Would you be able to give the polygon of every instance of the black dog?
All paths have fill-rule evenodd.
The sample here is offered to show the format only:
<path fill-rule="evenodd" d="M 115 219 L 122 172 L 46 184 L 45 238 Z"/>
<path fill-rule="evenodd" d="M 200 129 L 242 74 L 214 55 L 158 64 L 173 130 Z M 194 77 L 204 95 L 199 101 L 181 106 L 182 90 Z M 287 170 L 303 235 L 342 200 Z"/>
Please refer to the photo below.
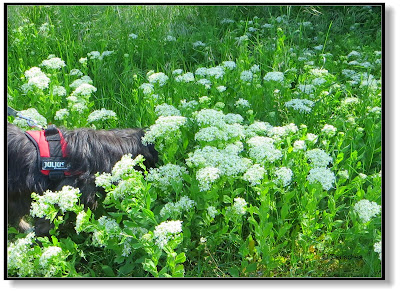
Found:
<path fill-rule="evenodd" d="M 38 155 L 36 147 L 23 131 L 14 125 L 8 123 L 7 128 L 8 174 L 8 224 L 15 226 L 20 224 L 22 217 L 30 212 L 31 192 L 42 194 L 45 190 L 57 191 L 66 185 L 79 188 L 82 194 L 80 199 L 86 207 L 96 208 L 96 193 L 99 189 L 95 185 L 95 173 L 110 172 L 114 165 L 125 154 L 131 153 L 133 158 L 140 154 L 144 156 L 146 168 L 154 167 L 158 159 L 158 154 L 153 145 L 143 146 L 141 139 L 145 132 L 141 129 L 94 130 L 85 128 L 72 130 L 60 130 L 66 143 L 67 160 L 72 174 L 61 179 L 51 179 L 40 171 L 38 164 Z M 40 230 L 35 228 L 35 232 L 39 235 Z M 45 234 L 48 229 L 43 231 Z"/>

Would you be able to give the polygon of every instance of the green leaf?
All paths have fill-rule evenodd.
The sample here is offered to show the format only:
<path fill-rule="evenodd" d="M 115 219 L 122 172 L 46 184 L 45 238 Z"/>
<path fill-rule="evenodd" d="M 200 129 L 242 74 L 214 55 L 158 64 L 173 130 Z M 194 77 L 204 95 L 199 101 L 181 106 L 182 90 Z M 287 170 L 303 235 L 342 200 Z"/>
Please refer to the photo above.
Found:
<path fill-rule="evenodd" d="M 226 203 L 231 204 L 232 202 L 232 198 L 226 195 L 224 195 L 223 198 L 223 202 Z"/>
<path fill-rule="evenodd" d="M 105 273 L 107 277 L 115 277 L 115 275 L 111 267 L 107 265 L 102 265 L 102 269 L 104 273 Z"/>
<path fill-rule="evenodd" d="M 149 259 L 145 259 L 144 263 L 143 264 L 143 269 L 148 272 L 150 272 L 153 276 L 158 277 L 158 272 L 156 267 L 153 261 Z"/>
<path fill-rule="evenodd" d="M 229 274 L 233 277 L 239 277 L 239 268 L 235 266 L 236 267 L 232 267 L 228 269 Z"/>
<path fill-rule="evenodd" d="M 183 253 L 178 254 L 175 258 L 175 263 L 177 264 L 184 263 L 186 261 L 186 257 L 185 253 L 181 252 Z"/>

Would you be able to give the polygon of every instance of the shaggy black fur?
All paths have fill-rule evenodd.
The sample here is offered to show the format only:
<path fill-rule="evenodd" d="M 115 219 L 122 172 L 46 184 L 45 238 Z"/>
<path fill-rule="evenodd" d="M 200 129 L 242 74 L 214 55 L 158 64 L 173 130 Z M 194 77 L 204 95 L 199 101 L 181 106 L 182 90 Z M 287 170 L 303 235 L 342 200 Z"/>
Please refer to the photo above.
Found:
<path fill-rule="evenodd" d="M 158 158 L 158 154 L 153 145 L 144 146 L 141 141 L 144 131 L 139 129 L 96 130 L 84 128 L 72 130 L 66 130 L 60 129 L 67 144 L 68 161 L 71 166 L 71 171 L 77 175 L 68 176 L 58 181 L 53 181 L 39 171 L 36 147 L 20 129 L 14 125 L 7 123 L 8 175 L 8 223 L 15 226 L 19 224 L 23 216 L 29 213 L 31 201 L 31 192 L 41 194 L 47 190 L 57 191 L 67 184 L 80 189 L 82 195 L 80 199 L 86 206 L 92 208 L 96 208 L 96 189 L 94 173 L 111 172 L 113 166 L 125 154 L 131 153 L 134 158 L 140 154 L 146 158 L 144 163 L 147 168 L 154 167 Z"/>

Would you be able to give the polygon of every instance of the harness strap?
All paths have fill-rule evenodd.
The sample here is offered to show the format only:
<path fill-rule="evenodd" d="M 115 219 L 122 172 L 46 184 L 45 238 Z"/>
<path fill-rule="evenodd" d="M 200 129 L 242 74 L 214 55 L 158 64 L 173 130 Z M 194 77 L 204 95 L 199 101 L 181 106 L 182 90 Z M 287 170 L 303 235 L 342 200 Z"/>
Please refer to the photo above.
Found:
<path fill-rule="evenodd" d="M 29 131 L 25 132 L 29 139 L 33 142 L 36 147 L 38 154 L 38 163 L 39 169 L 44 175 L 48 175 L 50 180 L 58 180 L 62 179 L 66 176 L 72 175 L 69 171 L 69 166 L 66 159 L 67 155 L 67 145 L 63 137 L 61 132 L 53 125 L 49 125 L 47 129 L 43 131 Z"/>

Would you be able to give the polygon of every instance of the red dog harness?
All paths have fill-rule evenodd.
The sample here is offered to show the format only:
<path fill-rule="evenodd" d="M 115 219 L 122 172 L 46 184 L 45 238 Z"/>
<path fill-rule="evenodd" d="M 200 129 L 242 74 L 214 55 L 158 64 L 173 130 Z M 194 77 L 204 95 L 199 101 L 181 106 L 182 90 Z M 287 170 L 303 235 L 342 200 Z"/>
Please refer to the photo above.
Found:
<path fill-rule="evenodd" d="M 70 168 L 67 161 L 67 144 L 64 139 L 62 133 L 54 125 L 50 125 L 46 130 L 36 131 L 26 131 L 25 133 L 29 139 L 33 142 L 36 147 L 38 154 L 38 163 L 39 169 L 41 173 L 47 176 L 52 180 L 58 180 L 70 175 L 69 168 Z"/>

